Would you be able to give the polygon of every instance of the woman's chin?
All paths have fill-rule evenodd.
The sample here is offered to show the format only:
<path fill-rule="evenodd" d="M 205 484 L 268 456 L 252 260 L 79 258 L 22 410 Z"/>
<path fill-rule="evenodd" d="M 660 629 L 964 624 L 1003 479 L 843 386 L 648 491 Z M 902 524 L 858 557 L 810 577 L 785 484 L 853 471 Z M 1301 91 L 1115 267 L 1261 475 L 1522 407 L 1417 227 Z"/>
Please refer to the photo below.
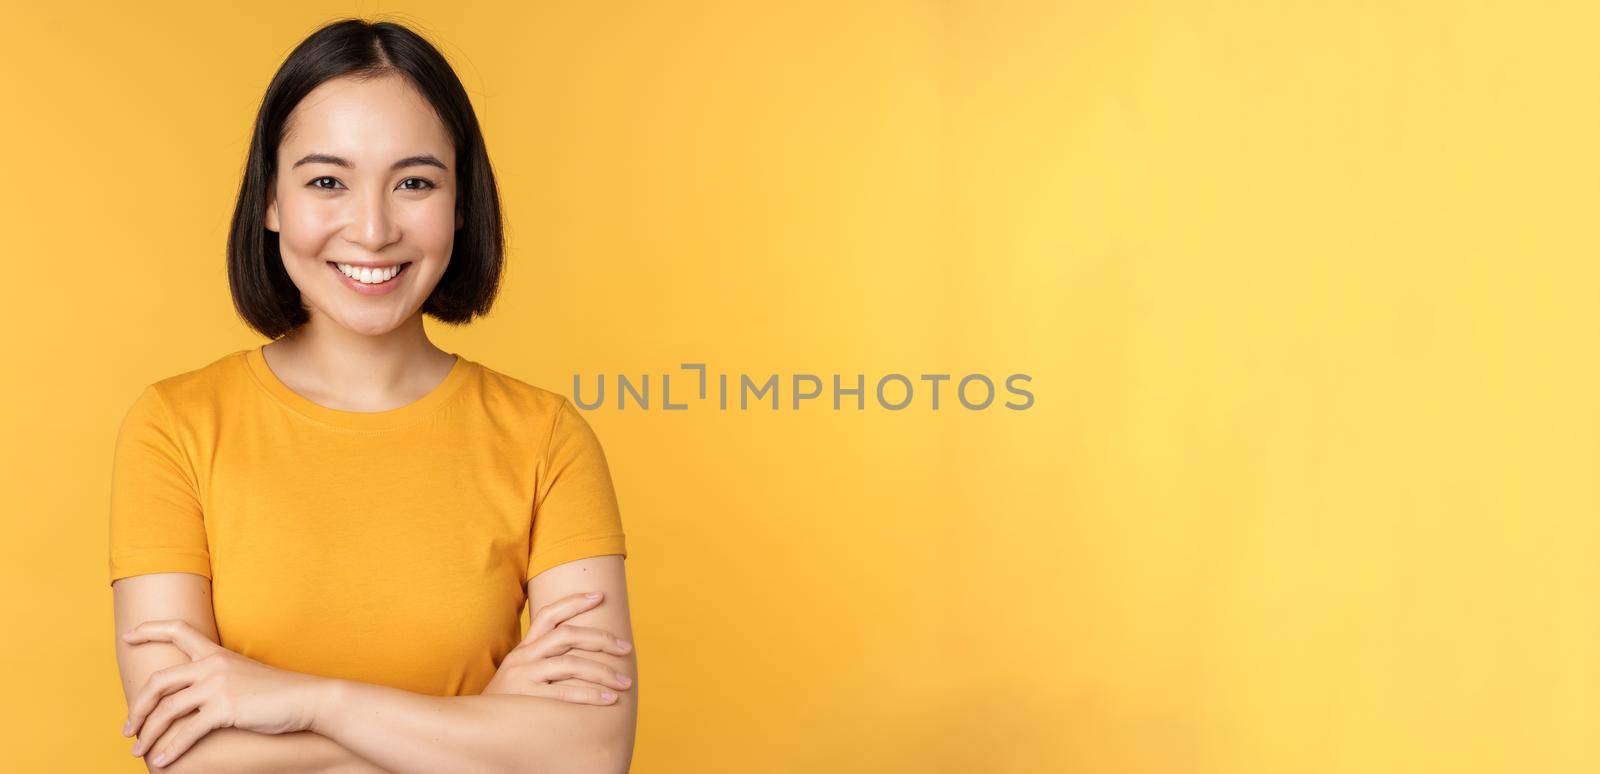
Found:
<path fill-rule="evenodd" d="M 350 332 L 364 336 L 377 337 L 391 333 L 400 328 L 405 321 L 405 317 L 397 318 L 390 315 L 383 315 L 380 319 L 368 314 L 354 313 L 342 314 L 338 313 L 325 315 L 329 321 Z"/>

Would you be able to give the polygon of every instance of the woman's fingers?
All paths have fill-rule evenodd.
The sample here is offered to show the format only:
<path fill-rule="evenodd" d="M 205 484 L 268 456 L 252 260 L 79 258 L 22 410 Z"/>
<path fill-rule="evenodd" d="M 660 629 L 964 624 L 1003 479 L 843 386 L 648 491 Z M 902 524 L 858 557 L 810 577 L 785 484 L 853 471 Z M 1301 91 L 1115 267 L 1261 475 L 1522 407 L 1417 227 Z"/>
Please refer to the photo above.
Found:
<path fill-rule="evenodd" d="M 189 662 L 157 670 L 151 675 L 130 704 L 126 736 L 141 735 L 141 728 L 147 715 L 152 711 L 165 695 L 179 691 L 191 684 L 198 678 L 198 669 L 197 662 Z"/>
<path fill-rule="evenodd" d="M 600 604 L 604 597 L 603 592 L 596 591 L 569 595 L 534 611 L 528 632 L 502 663 L 502 669 L 508 662 L 513 666 L 505 672 L 508 682 L 497 691 L 559 699 L 567 702 L 602 705 L 615 703 L 618 691 L 628 689 L 634 684 L 631 678 L 600 662 L 567 654 L 573 649 L 586 650 L 622 655 L 631 651 L 632 645 L 601 629 L 563 623 L 569 619 Z M 580 680 L 586 685 L 552 684 L 561 680 Z"/>
<path fill-rule="evenodd" d="M 603 597 L 603 592 L 593 592 L 573 594 L 539 608 L 532 616 L 528 632 L 523 641 L 530 641 L 546 634 L 562 622 L 578 614 L 599 604 Z"/>
<path fill-rule="evenodd" d="M 144 622 L 121 635 L 123 640 L 131 644 L 137 644 L 152 641 L 163 641 L 172 643 L 179 648 L 193 661 L 215 652 L 220 646 L 202 634 L 186 621 L 179 619 L 163 619 Z"/>
<path fill-rule="evenodd" d="M 209 732 L 222 726 L 219 721 L 204 709 L 183 717 L 161 738 L 153 749 L 155 756 L 148 758 L 154 766 L 167 766 L 173 763 Z"/>
<path fill-rule="evenodd" d="M 535 657 L 548 657 L 563 654 L 574 648 L 591 651 L 605 652 L 617 655 L 626 655 L 631 649 L 631 644 L 602 629 L 568 624 L 563 624 L 539 638 L 530 642 L 526 646 Z"/>
<path fill-rule="evenodd" d="M 541 683 L 529 689 L 528 694 L 536 696 L 550 698 L 573 703 L 604 705 L 612 704 L 618 699 L 615 692 L 603 689 L 569 685 L 553 685 Z"/>
<path fill-rule="evenodd" d="M 139 736 L 139 742 L 131 749 L 134 755 L 144 755 L 154 748 L 172 723 L 198 708 L 202 702 L 199 692 L 190 686 L 164 698 L 149 716 Z"/>
<path fill-rule="evenodd" d="M 559 655 L 539 660 L 530 671 L 536 681 L 547 683 L 569 678 L 575 678 L 621 690 L 625 690 L 632 686 L 632 678 L 594 660 L 572 655 Z"/>

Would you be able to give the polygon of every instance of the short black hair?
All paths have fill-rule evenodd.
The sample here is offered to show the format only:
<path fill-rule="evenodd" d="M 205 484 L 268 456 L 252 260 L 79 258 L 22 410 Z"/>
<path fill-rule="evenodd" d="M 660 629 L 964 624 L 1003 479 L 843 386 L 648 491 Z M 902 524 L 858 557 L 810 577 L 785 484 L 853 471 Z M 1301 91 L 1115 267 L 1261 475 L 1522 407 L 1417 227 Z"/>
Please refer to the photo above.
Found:
<path fill-rule="evenodd" d="M 420 310 L 452 326 L 463 324 L 488 312 L 497 294 L 504 256 L 504 231 L 498 191 L 479 124 L 466 91 L 445 57 L 423 37 L 399 23 L 346 18 L 323 25 L 293 49 L 272 79 L 259 106 L 228 239 L 228 276 L 235 308 L 248 325 L 273 340 L 310 321 L 299 291 L 283 267 L 278 238 L 264 227 L 269 187 L 275 179 L 277 154 L 287 116 L 308 93 L 327 80 L 345 75 L 363 79 L 395 75 L 405 77 L 434 108 L 453 140 L 456 155 L 457 209 L 464 223 L 455 236 L 451 258 L 444 273 Z"/>

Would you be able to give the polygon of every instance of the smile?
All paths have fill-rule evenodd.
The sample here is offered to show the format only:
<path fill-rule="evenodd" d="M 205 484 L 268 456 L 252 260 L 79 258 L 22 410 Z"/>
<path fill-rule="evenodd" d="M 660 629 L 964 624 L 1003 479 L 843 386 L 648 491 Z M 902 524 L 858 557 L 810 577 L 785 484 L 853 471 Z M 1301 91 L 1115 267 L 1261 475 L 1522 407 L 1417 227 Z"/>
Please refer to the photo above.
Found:
<path fill-rule="evenodd" d="M 339 281 L 352 291 L 365 295 L 378 295 L 385 294 L 400 284 L 411 262 L 376 268 L 370 267 L 358 267 L 353 265 L 327 261 L 328 267 L 339 275 Z"/>
<path fill-rule="evenodd" d="M 408 262 L 387 267 L 373 268 L 340 263 L 331 261 L 327 263 L 340 271 L 348 277 L 364 284 L 382 284 L 392 279 L 404 270 L 410 263 Z"/>

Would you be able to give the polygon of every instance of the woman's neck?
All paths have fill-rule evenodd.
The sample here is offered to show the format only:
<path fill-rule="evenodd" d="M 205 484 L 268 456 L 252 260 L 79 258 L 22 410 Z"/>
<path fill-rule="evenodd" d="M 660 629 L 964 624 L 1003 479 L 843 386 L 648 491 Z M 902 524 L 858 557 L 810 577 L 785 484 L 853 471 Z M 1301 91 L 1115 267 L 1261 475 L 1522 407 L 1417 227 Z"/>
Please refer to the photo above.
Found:
<path fill-rule="evenodd" d="M 319 325 L 319 319 L 261 348 L 271 370 L 295 392 L 319 404 L 335 409 L 363 412 L 385 411 L 410 404 L 428 394 L 448 377 L 457 358 L 439 348 L 428 339 L 417 314 L 414 321 L 381 335 L 365 335 L 334 324 Z"/>

